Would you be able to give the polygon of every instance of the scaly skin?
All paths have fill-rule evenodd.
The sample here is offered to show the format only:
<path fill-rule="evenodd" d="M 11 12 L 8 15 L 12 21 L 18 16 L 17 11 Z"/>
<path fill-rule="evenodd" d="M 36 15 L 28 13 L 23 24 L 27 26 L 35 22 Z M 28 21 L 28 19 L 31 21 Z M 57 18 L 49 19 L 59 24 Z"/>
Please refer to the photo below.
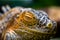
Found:
<path fill-rule="evenodd" d="M 51 36 L 51 35 L 55 34 L 56 28 L 55 30 L 56 26 L 55 24 L 57 23 L 49 19 L 48 15 L 43 11 L 39 10 L 41 11 L 29 8 L 26 8 L 16 7 L 12 9 L 7 12 L 8 13 L 3 14 L 0 25 L 2 25 L 0 26 L 4 28 L 4 29 L 0 31 L 2 31 L 1 34 L 2 32 L 2 37 L 3 39 L 1 40 L 49 40 Z M 3 25 L 3 23 L 4 23 L 4 24 Z M 0 27 L 0 29 L 1 29 L 1 28 Z"/>

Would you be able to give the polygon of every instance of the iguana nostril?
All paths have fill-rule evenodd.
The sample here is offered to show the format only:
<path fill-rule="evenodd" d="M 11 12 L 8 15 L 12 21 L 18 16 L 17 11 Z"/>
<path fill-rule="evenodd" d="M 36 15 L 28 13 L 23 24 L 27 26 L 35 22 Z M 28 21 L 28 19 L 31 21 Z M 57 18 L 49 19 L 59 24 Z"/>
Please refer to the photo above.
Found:
<path fill-rule="evenodd" d="M 48 28 L 52 28 L 53 24 L 50 22 L 48 23 L 47 23 L 46 27 Z"/>

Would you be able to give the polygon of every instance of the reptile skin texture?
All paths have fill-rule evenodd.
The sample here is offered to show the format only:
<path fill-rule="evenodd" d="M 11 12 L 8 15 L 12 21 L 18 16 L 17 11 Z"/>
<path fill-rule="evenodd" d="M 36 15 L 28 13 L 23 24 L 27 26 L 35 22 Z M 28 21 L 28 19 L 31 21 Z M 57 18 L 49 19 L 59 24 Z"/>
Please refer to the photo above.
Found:
<path fill-rule="evenodd" d="M 30 8 L 17 7 L 11 8 L 12 9 L 7 8 L 8 11 L 7 11 L 3 8 L 5 7 L 1 8 L 5 10 L 4 13 L 5 14 L 1 14 L 0 19 L 0 32 L 2 35 L 1 39 L 4 40 L 50 40 L 51 37 L 56 33 L 56 29 L 57 25 L 56 22 L 50 19 L 49 18 L 46 12 L 42 11 L 43 10 L 38 10 Z"/>

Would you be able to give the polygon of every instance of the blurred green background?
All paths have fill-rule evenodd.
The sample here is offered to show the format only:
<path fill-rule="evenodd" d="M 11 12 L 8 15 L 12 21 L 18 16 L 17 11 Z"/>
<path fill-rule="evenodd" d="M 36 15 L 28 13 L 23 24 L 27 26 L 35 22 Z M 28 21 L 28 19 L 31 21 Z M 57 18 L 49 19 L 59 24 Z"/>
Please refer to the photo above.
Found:
<path fill-rule="evenodd" d="M 0 0 L 0 6 L 8 4 L 12 7 L 17 6 L 29 7 L 36 8 L 43 8 L 51 6 L 60 6 L 60 1 L 58 0 Z"/>

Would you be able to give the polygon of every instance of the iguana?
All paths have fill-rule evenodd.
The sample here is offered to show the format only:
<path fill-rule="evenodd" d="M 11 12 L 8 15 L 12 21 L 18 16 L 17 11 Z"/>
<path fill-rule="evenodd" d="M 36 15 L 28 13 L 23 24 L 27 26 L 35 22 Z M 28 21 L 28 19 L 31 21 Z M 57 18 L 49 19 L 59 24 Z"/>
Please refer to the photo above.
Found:
<path fill-rule="evenodd" d="M 15 8 L 12 8 L 3 14 L 1 15 L 0 20 L 0 33 L 2 33 L 2 38 L 1 36 L 2 40 L 49 40 L 51 36 L 53 36 L 54 33 L 55 35 L 56 31 L 56 26 L 57 26 L 56 22 L 52 20 L 48 17 L 47 13 L 41 10 L 38 10 L 30 8 L 17 7 L 13 7 Z"/>

